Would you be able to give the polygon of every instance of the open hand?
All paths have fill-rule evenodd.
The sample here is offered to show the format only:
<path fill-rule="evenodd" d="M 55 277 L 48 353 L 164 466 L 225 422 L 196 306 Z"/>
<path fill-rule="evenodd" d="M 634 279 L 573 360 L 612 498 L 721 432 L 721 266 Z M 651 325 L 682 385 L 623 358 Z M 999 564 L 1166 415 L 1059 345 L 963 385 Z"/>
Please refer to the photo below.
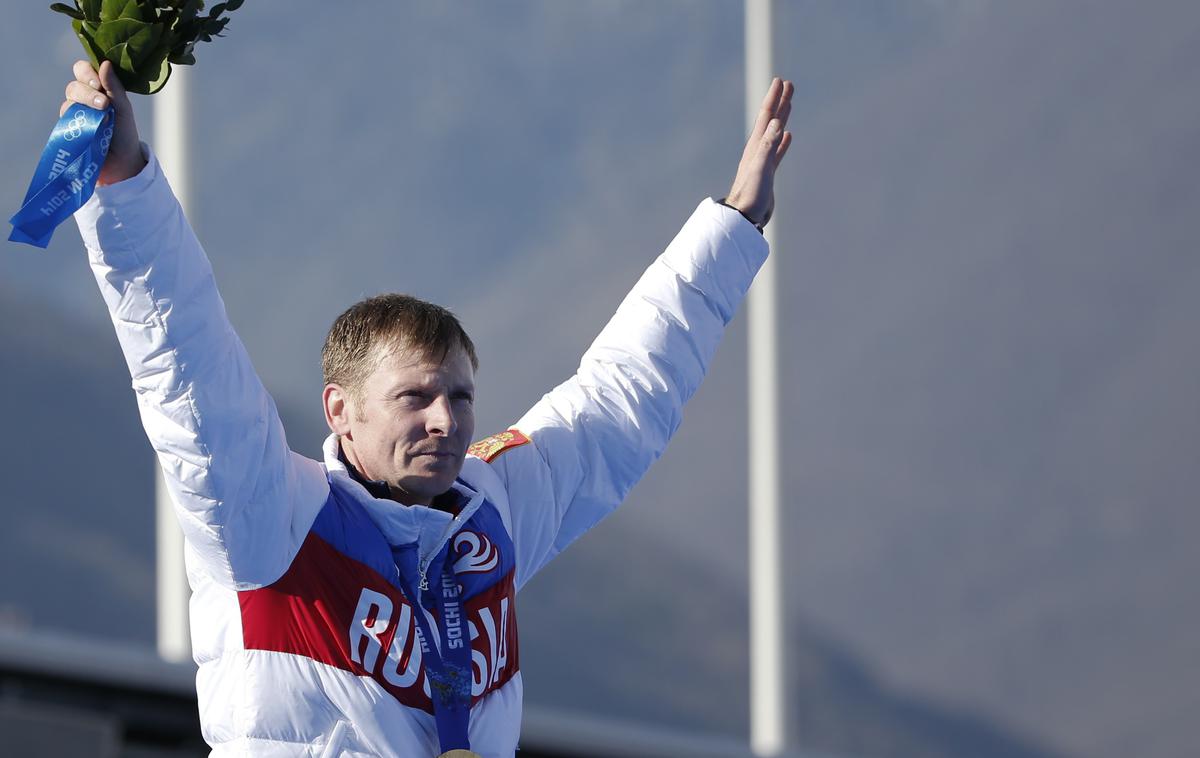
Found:
<path fill-rule="evenodd" d="M 137 127 L 131 103 L 111 63 L 104 60 L 98 73 L 87 60 L 78 60 L 73 67 L 74 79 L 66 85 L 66 99 L 60 108 L 60 118 L 72 104 L 78 103 L 102 110 L 111 103 L 115 110 L 115 128 L 112 142 L 98 179 L 100 185 L 112 184 L 136 175 L 147 164 L 142 155 Z"/>
<path fill-rule="evenodd" d="M 776 77 L 771 83 L 746 145 L 734 180 L 725 202 L 738 210 L 748 219 L 761 228 L 770 220 L 774 206 L 773 184 L 775 172 L 792 142 L 792 133 L 785 130 L 791 107 L 791 99 L 794 89 L 793 83 Z"/>

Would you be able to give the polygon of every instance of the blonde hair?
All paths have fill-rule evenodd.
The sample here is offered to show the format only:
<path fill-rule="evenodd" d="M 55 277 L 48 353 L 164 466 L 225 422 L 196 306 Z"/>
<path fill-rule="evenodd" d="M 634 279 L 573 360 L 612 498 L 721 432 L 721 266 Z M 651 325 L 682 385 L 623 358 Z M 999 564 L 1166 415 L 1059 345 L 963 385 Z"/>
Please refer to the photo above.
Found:
<path fill-rule="evenodd" d="M 366 378 L 370 375 L 385 352 L 376 347 L 413 349 L 440 361 L 455 347 L 460 347 L 466 353 L 474 370 L 478 370 L 478 361 L 474 345 L 456 317 L 447 309 L 408 295 L 392 293 L 368 298 L 350 307 L 335 320 L 325 340 L 322 352 L 323 383 L 340 385 L 349 392 L 357 394 Z"/>

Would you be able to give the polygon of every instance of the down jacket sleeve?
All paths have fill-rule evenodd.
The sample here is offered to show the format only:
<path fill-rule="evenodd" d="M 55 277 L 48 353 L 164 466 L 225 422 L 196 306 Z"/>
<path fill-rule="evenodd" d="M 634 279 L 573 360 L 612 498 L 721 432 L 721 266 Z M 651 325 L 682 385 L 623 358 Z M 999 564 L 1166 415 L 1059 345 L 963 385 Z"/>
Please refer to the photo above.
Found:
<path fill-rule="evenodd" d="M 153 155 L 145 149 L 149 163 L 137 177 L 99 189 L 76 216 L 91 264 L 127 362 L 144 427 L 157 456 L 185 536 L 213 580 L 232 589 L 246 589 L 269 584 L 285 572 L 329 491 L 321 465 L 289 451 L 275 405 L 256 375 L 245 350 L 229 322 L 208 261 Z"/>
<path fill-rule="evenodd" d="M 683 406 L 699 386 L 722 335 L 768 253 L 765 238 L 738 213 L 709 199 L 701 204 L 662 255 L 646 271 L 585 354 L 575 375 L 543 397 L 514 427 L 533 441 L 497 456 L 491 464 L 507 489 L 517 560 L 517 584 L 522 585 L 559 552 L 614 509 L 662 452 L 681 421 Z"/>

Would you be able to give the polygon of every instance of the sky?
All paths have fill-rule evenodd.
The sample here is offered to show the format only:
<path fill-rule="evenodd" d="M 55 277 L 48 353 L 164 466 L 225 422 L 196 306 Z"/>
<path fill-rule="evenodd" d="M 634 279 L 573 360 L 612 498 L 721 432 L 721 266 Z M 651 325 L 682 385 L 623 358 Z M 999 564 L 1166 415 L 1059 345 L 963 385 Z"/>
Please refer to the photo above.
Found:
<path fill-rule="evenodd" d="M 1195 96 L 1200 12 L 1186 1 L 1125 4 L 1020 1 L 796 2 L 777 3 L 777 68 L 796 81 L 795 145 L 780 174 L 776 217 L 781 284 L 789 610 L 794 624 L 820 629 L 853 653 L 890 688 L 986 716 L 1067 755 L 1183 757 L 1200 693 L 1194 681 L 1200 601 L 1192 588 L 1198 416 L 1196 175 L 1200 104 Z M 739 5 L 723 1 L 314 4 L 291 14 L 253 3 L 234 13 L 227 37 L 196 51 L 196 226 L 210 254 L 232 319 L 281 407 L 295 448 L 314 455 L 320 441 L 318 348 L 331 318 L 356 299 L 385 290 L 404 290 L 454 308 L 481 349 L 479 434 L 502 429 L 565 375 L 639 273 L 703 197 L 724 195 L 742 147 L 742 43 Z M 618 514 L 555 564 L 545 595 L 631 534 L 676 546 L 698 580 L 740 586 L 746 576 L 744 321 L 738 317 L 672 448 Z M 76 44 L 59 16 L 39 7 L 0 29 L 5 76 L 1 203 L 15 210 L 58 104 Z M 100 335 L 105 317 L 69 224 L 45 253 L 6 244 L 0 255 L 0 298 Z M 106 543 L 92 546 L 96 564 L 134 595 L 140 570 Z M 715 701 L 733 713 L 722 729 L 745 730 L 735 655 Z M 736 606 L 718 614 L 719 632 L 735 639 L 745 625 Z M 525 618 L 552 619 L 556 608 L 539 605 L 536 580 L 527 594 Z M 530 685 L 530 699 L 573 698 Z M 632 715 L 579 697 L 578 707 Z"/>

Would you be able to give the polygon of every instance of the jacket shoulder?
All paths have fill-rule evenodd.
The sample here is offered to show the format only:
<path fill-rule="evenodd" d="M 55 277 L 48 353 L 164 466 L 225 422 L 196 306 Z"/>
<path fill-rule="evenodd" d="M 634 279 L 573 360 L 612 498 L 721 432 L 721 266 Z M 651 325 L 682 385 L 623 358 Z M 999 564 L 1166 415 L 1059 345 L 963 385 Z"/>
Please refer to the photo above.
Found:
<path fill-rule="evenodd" d="M 490 436 L 473 443 L 467 450 L 468 454 L 479 458 L 486 462 L 490 463 L 498 456 L 507 450 L 527 444 L 531 442 L 530 438 L 518 430 L 514 428 Z"/>

